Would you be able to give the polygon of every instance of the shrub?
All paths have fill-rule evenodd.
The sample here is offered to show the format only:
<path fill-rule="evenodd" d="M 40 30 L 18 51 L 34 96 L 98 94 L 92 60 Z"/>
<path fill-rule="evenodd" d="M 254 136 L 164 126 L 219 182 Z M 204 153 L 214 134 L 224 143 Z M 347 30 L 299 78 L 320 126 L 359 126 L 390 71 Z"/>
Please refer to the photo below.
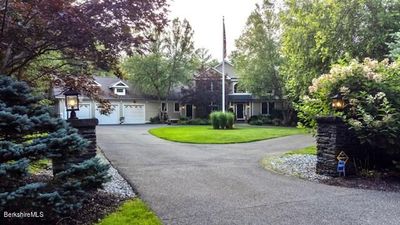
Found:
<path fill-rule="evenodd" d="M 270 115 L 262 115 L 260 119 L 261 119 L 262 123 L 265 125 L 269 124 L 273 124 L 273 118 L 272 120 Z M 274 118 L 274 120 L 276 119 L 278 118 Z"/>
<path fill-rule="evenodd" d="M 208 119 L 204 119 L 196 118 L 197 119 L 192 119 L 187 121 L 187 124 L 190 125 L 210 125 L 210 121 Z"/>
<path fill-rule="evenodd" d="M 272 121 L 272 124 L 276 126 L 278 126 L 282 124 L 282 120 L 278 118 L 274 118 Z"/>
<path fill-rule="evenodd" d="M 247 122 L 250 124 L 251 124 L 251 122 L 259 119 L 259 115 L 254 115 L 250 117 Z"/>
<path fill-rule="evenodd" d="M 228 128 L 226 129 L 231 129 L 233 128 L 234 118 L 235 118 L 233 113 L 229 112 L 225 112 L 225 113 L 216 111 L 210 114 L 210 119 L 214 129 L 223 129 Z"/>
<path fill-rule="evenodd" d="M 230 113 L 226 113 L 227 121 L 227 123 L 226 128 L 229 129 L 233 129 L 233 125 L 234 123 L 235 117 L 233 113 L 229 112 Z"/>
<path fill-rule="evenodd" d="M 222 113 L 222 111 L 219 115 L 219 126 L 221 129 L 225 129 L 227 124 L 227 117 L 226 113 Z"/>
<path fill-rule="evenodd" d="M 255 125 L 259 126 L 263 125 L 263 121 L 258 119 L 253 119 L 248 123 L 251 125 Z"/>
<path fill-rule="evenodd" d="M 188 121 L 189 119 L 189 118 L 185 116 L 182 116 L 178 119 L 181 121 Z"/>
<path fill-rule="evenodd" d="M 82 162 L 73 161 L 74 157 L 84 154 L 89 143 L 77 134 L 77 130 L 71 127 L 63 120 L 54 116 L 48 107 L 40 104 L 40 99 L 33 96 L 31 90 L 26 83 L 16 81 L 6 76 L 0 76 L 0 186 L 0 211 L 22 211 L 31 209 L 47 211 L 49 217 L 52 212 L 46 209 L 52 209 L 54 214 L 62 214 L 80 208 L 89 191 L 98 189 L 108 178 L 108 166 L 101 164 L 97 158 L 92 158 Z M 34 161 L 45 159 L 60 160 L 71 159 L 64 170 L 54 175 L 53 180 L 34 181 L 29 173 L 29 164 Z"/>
<path fill-rule="evenodd" d="M 361 63 L 353 61 L 348 65 L 337 65 L 333 66 L 329 73 L 313 80 L 313 84 L 309 88 L 309 95 L 302 97 L 301 102 L 295 106 L 299 112 L 298 116 L 302 126 L 316 129 L 316 123 L 315 118 L 319 116 L 327 116 L 334 115 L 342 118 L 356 134 L 361 144 L 365 146 L 366 155 L 385 152 L 387 154 L 392 154 L 393 158 L 400 156 L 400 138 L 398 134 L 400 133 L 400 102 L 399 98 L 400 90 L 400 79 L 399 75 L 400 69 L 400 65 L 396 63 L 389 64 L 388 61 L 378 62 L 370 59 L 366 59 Z M 331 97 L 339 93 L 342 95 L 346 105 L 343 111 L 337 112 L 332 109 L 331 104 Z"/>
<path fill-rule="evenodd" d="M 150 123 L 153 124 L 160 124 L 161 122 L 160 117 L 158 116 L 154 116 L 156 117 L 151 117 L 150 119 Z"/>
<path fill-rule="evenodd" d="M 252 125 L 269 125 L 273 123 L 272 118 L 271 120 L 271 115 L 254 115 L 256 116 L 251 116 L 249 120 L 248 121 L 249 124 Z"/>
<path fill-rule="evenodd" d="M 219 129 L 220 125 L 219 124 L 219 116 L 220 112 L 214 111 L 216 112 L 212 112 L 210 115 L 210 118 L 212 125 L 214 129 Z"/>

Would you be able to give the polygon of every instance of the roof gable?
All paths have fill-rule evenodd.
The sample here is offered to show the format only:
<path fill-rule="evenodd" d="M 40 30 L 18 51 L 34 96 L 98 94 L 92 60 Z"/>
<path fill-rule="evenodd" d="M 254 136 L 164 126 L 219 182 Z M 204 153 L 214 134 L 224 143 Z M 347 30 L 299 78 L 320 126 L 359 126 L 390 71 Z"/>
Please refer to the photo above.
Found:
<path fill-rule="evenodd" d="M 115 83 L 110 86 L 110 88 L 129 88 L 129 86 L 122 81 L 119 81 Z"/>

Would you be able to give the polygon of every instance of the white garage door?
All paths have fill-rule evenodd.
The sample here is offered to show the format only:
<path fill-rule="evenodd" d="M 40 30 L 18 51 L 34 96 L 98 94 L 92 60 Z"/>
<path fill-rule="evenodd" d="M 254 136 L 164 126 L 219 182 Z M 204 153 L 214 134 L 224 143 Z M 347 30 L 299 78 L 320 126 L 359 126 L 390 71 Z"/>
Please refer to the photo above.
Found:
<path fill-rule="evenodd" d="M 112 104 L 111 106 L 111 110 L 112 110 L 109 115 L 106 115 L 100 114 L 100 110 L 101 110 L 98 105 L 95 113 L 95 117 L 99 120 L 99 124 L 120 124 L 120 112 L 119 105 L 117 104 Z"/>
<path fill-rule="evenodd" d="M 145 123 L 145 105 L 133 104 L 126 104 L 123 106 L 123 110 L 126 124 L 141 124 Z"/>
<path fill-rule="evenodd" d="M 76 114 L 79 119 L 90 119 L 91 117 L 91 107 L 90 103 L 80 103 L 79 106 L 79 111 L 76 111 Z"/>

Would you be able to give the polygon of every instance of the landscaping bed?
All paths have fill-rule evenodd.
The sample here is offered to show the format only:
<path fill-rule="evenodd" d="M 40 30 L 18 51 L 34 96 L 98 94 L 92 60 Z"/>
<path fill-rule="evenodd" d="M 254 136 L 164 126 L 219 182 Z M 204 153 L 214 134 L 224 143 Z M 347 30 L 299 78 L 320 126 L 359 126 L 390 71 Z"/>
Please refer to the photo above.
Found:
<path fill-rule="evenodd" d="M 257 141 L 280 137 L 299 134 L 304 134 L 307 132 L 303 129 L 288 127 L 267 127 L 239 126 L 236 125 L 233 129 L 214 129 L 210 126 L 183 126 L 165 127 L 150 129 L 149 132 L 153 135 L 163 139 L 178 142 L 200 144 L 218 144 L 241 143 Z"/>
<path fill-rule="evenodd" d="M 309 147 L 307 148 L 301 149 L 289 152 L 282 155 L 273 156 L 269 156 L 263 159 L 262 162 L 263 166 L 268 170 L 285 175 L 298 177 L 302 179 L 325 184 L 353 188 L 368 189 L 372 190 L 400 192 L 400 175 L 393 173 L 370 173 L 369 176 L 356 176 L 336 177 L 332 177 L 316 174 L 316 166 L 317 158 L 315 150 L 315 147 Z"/>
<path fill-rule="evenodd" d="M 116 213 L 115 211 L 121 206 L 127 202 L 132 201 L 141 201 L 135 197 L 135 194 L 132 188 L 126 180 L 120 175 L 116 169 L 110 166 L 109 173 L 111 180 L 104 184 L 104 188 L 89 193 L 89 198 L 83 203 L 82 208 L 76 211 L 62 217 L 57 217 L 53 214 L 50 215 L 51 209 L 46 210 L 43 212 L 44 216 L 43 218 L 16 218 L 10 219 L 1 217 L 0 224 L 10 224 L 27 225 L 46 224 L 69 225 L 89 225 L 98 223 L 109 214 Z M 33 174 L 27 178 L 27 182 L 40 182 L 49 181 L 53 179 L 51 164 L 46 163 L 42 163 L 42 167 L 35 166 L 34 174 Z M 153 221 L 158 221 L 158 218 L 147 208 L 145 208 L 145 204 L 141 202 L 141 205 L 136 205 L 133 207 L 128 208 L 132 216 L 136 215 L 135 207 L 138 207 L 140 212 L 145 213 L 144 219 L 139 215 L 136 216 L 139 218 L 130 218 L 130 220 L 139 219 L 140 222 L 149 217 L 148 214 L 152 215 L 155 218 L 149 218 Z M 99 151 L 98 156 L 103 163 L 110 163 Z M 15 209 L 16 212 L 23 211 L 23 212 L 36 211 L 35 209 Z M 147 224 L 160 224 L 151 222 Z M 5 219 L 2 223 L 1 219 Z M 125 214 L 127 213 L 125 209 Z"/>

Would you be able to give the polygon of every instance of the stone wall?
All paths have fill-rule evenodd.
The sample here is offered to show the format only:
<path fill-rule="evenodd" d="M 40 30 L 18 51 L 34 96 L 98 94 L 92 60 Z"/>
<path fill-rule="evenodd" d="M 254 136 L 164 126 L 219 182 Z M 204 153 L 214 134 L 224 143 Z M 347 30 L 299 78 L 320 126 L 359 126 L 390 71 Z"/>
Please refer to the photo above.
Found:
<path fill-rule="evenodd" d="M 81 155 L 77 156 L 72 159 L 61 159 L 53 160 L 53 174 L 55 174 L 64 170 L 65 170 L 66 163 L 71 162 L 79 163 L 96 156 L 97 145 L 96 138 L 96 127 L 98 124 L 98 120 L 96 119 L 76 119 L 74 120 L 68 120 L 68 123 L 73 127 L 77 129 L 79 134 L 90 143 L 87 149 L 87 151 L 83 152 Z"/>
<path fill-rule="evenodd" d="M 353 161 L 355 154 L 360 145 L 358 139 L 355 135 L 343 121 L 338 117 L 321 117 L 317 119 L 318 126 L 317 135 L 317 161 L 316 170 L 317 174 L 333 176 L 338 176 L 337 167 L 338 162 L 337 157 L 340 152 L 343 151 L 350 157 L 346 165 L 346 176 L 355 172 Z"/>

